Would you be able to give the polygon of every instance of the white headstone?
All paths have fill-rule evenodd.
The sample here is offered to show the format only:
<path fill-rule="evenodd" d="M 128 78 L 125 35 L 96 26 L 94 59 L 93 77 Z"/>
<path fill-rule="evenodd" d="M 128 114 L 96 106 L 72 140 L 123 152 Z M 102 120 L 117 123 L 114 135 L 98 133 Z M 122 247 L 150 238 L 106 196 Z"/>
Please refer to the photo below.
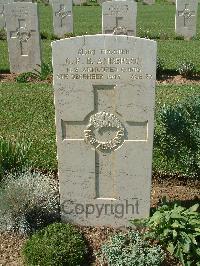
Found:
<path fill-rule="evenodd" d="M 73 19 L 72 4 L 72 0 L 54 0 L 52 1 L 53 11 L 53 20 L 54 34 L 58 36 L 59 37 L 64 37 L 64 34 L 73 32 Z"/>
<path fill-rule="evenodd" d="M 40 41 L 40 37 L 38 21 L 38 15 L 37 4 L 33 3 L 13 3 L 5 5 L 5 15 L 6 21 L 7 35 L 9 55 L 10 67 L 10 71 L 16 73 L 20 73 L 32 71 L 35 69 L 39 69 L 39 65 L 41 65 Z"/>
<path fill-rule="evenodd" d="M 4 29 L 5 27 L 5 20 L 4 9 L 4 5 L 10 3 L 14 2 L 12 1 L 14 0 L 0 0 L 0 29 Z"/>
<path fill-rule="evenodd" d="M 198 7 L 198 1 L 196 0 L 176 0 L 176 7 L 175 26 L 175 31 L 177 35 L 185 36 L 184 37 L 185 39 L 189 39 L 195 36 L 196 34 L 197 11 Z"/>
<path fill-rule="evenodd" d="M 102 3 L 109 1 L 107 0 L 97 0 L 97 3 L 100 5 L 102 5 Z M 111 1 L 112 0 L 110 0 L 110 1 Z"/>
<path fill-rule="evenodd" d="M 154 90 L 156 74 L 156 42 L 129 36 L 96 35 L 92 36 L 84 36 L 61 40 L 52 43 L 56 120 L 59 178 L 62 220 L 85 225 L 103 225 L 122 226 L 127 225 L 130 218 L 148 217 L 150 208 L 151 174 L 153 138 L 154 104 L 155 94 Z"/>
<path fill-rule="evenodd" d="M 136 36 L 136 27 L 137 7 L 137 3 L 133 1 L 111 1 L 107 2 L 102 3 L 102 33 L 108 34 L 125 35 L 129 35 Z"/>

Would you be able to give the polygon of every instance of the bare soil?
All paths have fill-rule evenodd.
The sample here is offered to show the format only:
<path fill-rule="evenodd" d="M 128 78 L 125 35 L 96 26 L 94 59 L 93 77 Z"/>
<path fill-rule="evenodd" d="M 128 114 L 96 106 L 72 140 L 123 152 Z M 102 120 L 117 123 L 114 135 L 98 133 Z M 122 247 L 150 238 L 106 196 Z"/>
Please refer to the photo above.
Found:
<path fill-rule="evenodd" d="M 157 80 L 157 84 L 161 84 L 165 85 L 170 84 L 180 84 L 184 85 L 191 84 L 200 84 L 200 76 L 198 75 L 192 78 L 187 78 L 180 75 L 174 75 L 164 74 L 158 79 Z"/>
<path fill-rule="evenodd" d="M 162 178 L 158 175 L 154 176 L 151 197 L 151 207 L 155 208 L 164 196 L 171 201 L 177 200 L 182 202 L 183 205 L 187 206 L 191 206 L 196 203 L 200 201 L 200 181 L 196 180 L 189 181 L 188 179 L 184 179 L 177 176 L 163 176 Z M 23 266 L 22 259 L 20 254 L 22 246 L 26 239 L 26 237 L 18 234 L 5 232 L 0 234 L 0 266 Z M 86 240 L 88 246 L 89 252 L 88 261 L 87 266 L 90 265 L 99 266 L 98 262 L 95 259 L 95 252 L 97 252 L 102 243 L 106 241 L 113 234 L 120 230 L 128 230 L 126 229 L 116 229 L 109 227 L 83 227 L 77 227 L 83 234 Z M 163 265 L 166 266 L 176 266 L 180 265 L 177 261 L 168 254 L 167 255 L 166 260 Z"/>

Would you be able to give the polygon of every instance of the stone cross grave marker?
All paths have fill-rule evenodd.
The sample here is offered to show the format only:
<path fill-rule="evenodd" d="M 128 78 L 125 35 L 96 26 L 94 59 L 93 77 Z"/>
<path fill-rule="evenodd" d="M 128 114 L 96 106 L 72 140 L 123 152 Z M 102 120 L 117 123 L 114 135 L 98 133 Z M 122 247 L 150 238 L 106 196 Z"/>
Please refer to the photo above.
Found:
<path fill-rule="evenodd" d="M 14 0 L 0 0 L 0 29 L 4 29 L 5 27 L 5 20 L 4 9 L 4 5 L 10 3 L 14 2 L 12 1 Z"/>
<path fill-rule="evenodd" d="M 40 41 L 39 27 L 38 22 L 38 17 L 37 4 L 33 3 L 13 3 L 5 5 L 5 15 L 6 19 L 7 35 L 8 44 L 10 67 L 10 71 L 14 73 L 21 73 L 25 72 L 34 71 L 34 69 L 39 69 L 41 64 Z"/>
<path fill-rule="evenodd" d="M 52 0 L 53 12 L 53 18 L 54 34 L 58 36 L 59 37 L 64 37 L 64 34 L 73 32 L 73 21 L 72 4 L 72 0 L 54 0 L 53 2 Z"/>
<path fill-rule="evenodd" d="M 134 1 L 111 1 L 102 3 L 102 33 L 108 34 L 123 35 L 129 35 L 136 36 L 136 27 L 137 7 L 137 3 Z"/>
<path fill-rule="evenodd" d="M 63 220 L 85 225 L 103 225 L 122 226 L 127 225 L 130 218 L 145 217 L 149 215 L 150 205 L 151 175 L 154 110 L 154 91 L 156 72 L 156 42 L 131 36 L 96 35 L 78 37 L 52 42 L 56 120 L 57 140 L 61 210 Z"/>
<path fill-rule="evenodd" d="M 177 35 L 185 36 L 184 37 L 185 39 L 189 39 L 196 35 L 196 25 L 197 17 L 198 1 L 196 0 L 176 0 L 176 7 L 175 26 L 175 31 Z"/>

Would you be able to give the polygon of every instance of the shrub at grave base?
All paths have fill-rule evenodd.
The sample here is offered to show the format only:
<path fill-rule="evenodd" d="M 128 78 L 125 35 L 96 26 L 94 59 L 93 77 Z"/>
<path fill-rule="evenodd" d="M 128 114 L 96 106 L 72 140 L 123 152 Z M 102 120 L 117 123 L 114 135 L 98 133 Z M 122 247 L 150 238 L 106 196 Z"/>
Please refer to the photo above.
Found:
<path fill-rule="evenodd" d="M 86 253 L 86 246 L 83 239 L 81 235 L 72 225 L 68 224 L 54 223 L 33 235 L 25 244 L 23 251 L 24 258 L 27 265 L 54 266 L 67 266 L 65 265 L 74 266 L 81 265 L 84 261 Z"/>
<path fill-rule="evenodd" d="M 161 76 L 164 72 L 164 64 L 163 60 L 157 57 L 156 73 L 156 75 L 157 78 L 161 77 Z"/>
<path fill-rule="evenodd" d="M 7 39 L 6 32 L 4 29 L 0 29 L 0 40 L 4 40 L 3 41 Z"/>
<path fill-rule="evenodd" d="M 136 225 L 143 225 L 149 229 L 145 235 L 148 238 L 159 240 L 162 245 L 167 248 L 168 251 L 180 260 L 183 266 L 196 265 L 200 265 L 200 245 L 199 247 L 200 239 L 200 214 L 197 210 L 200 205 L 197 204 L 188 209 L 177 204 L 165 204 L 159 208 L 150 218 L 142 220 L 135 220 L 132 222 Z"/>
<path fill-rule="evenodd" d="M 97 255 L 101 261 L 107 263 L 111 266 L 125 266 L 123 265 L 130 266 L 156 266 L 160 265 L 164 259 L 164 253 L 160 247 L 161 246 L 151 246 L 148 241 L 143 240 L 138 232 L 130 231 L 127 234 L 123 233 L 119 233 L 111 238 L 109 242 L 105 243 L 101 248 L 101 251 Z"/>
<path fill-rule="evenodd" d="M 53 179 L 47 176 L 37 173 L 26 172 L 19 174 L 13 175 L 11 174 L 7 176 L 5 181 L 1 183 L 0 192 L 0 229 L 7 230 L 12 230 L 19 231 L 23 233 L 29 233 L 36 230 L 41 228 L 51 223 L 59 218 L 58 205 L 58 193 L 56 183 Z"/>
<path fill-rule="evenodd" d="M 33 78 L 34 80 L 34 73 L 30 72 L 25 72 L 20 74 L 16 77 L 15 81 L 16 79 L 16 82 L 21 83 L 26 83 L 32 80 Z"/>
<path fill-rule="evenodd" d="M 40 68 L 40 71 L 36 70 L 38 69 L 34 69 L 34 72 L 25 72 L 20 74 L 16 77 L 16 81 L 19 83 L 25 83 L 33 81 L 42 81 L 46 80 L 52 76 L 52 72 L 53 72 L 51 63 L 43 63 L 40 65 L 37 66 Z"/>
<path fill-rule="evenodd" d="M 196 67 L 193 62 L 191 62 L 186 60 L 180 64 L 178 68 L 178 70 L 179 74 L 186 78 L 190 78 L 194 77 L 197 73 L 197 71 Z"/>
<path fill-rule="evenodd" d="M 173 162 L 174 166 L 174 170 L 178 172 L 183 172 L 189 176 L 200 176 L 200 96 L 194 96 L 189 98 L 187 98 L 175 106 L 171 105 L 166 106 L 164 105 L 157 120 L 157 125 L 160 125 L 155 128 L 155 140 L 154 144 L 156 149 L 158 148 L 163 157 L 169 163 Z"/>

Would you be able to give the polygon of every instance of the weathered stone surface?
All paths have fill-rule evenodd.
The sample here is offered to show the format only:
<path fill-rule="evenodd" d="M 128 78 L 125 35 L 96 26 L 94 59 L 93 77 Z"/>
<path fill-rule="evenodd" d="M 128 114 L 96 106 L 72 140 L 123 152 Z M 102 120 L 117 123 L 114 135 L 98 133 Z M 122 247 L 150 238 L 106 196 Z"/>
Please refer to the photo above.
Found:
<path fill-rule="evenodd" d="M 129 35 L 136 36 L 136 27 L 137 7 L 137 3 L 133 1 L 114 1 L 110 2 L 104 2 L 102 5 L 102 33 L 108 34 L 123 35 Z"/>
<path fill-rule="evenodd" d="M 54 34 L 58 36 L 59 37 L 64 37 L 64 34 L 73 32 L 73 19 L 72 4 L 72 0 L 54 0 L 52 1 L 53 11 L 53 20 Z"/>
<path fill-rule="evenodd" d="M 103 4 L 101 3 L 108 2 L 108 0 L 97 0 L 97 2 L 100 6 L 101 5 Z M 111 1 L 112 0 L 110 0 L 110 1 Z"/>
<path fill-rule="evenodd" d="M 184 37 L 185 39 L 189 39 L 196 35 L 196 29 L 197 15 L 198 1 L 196 0 L 176 0 L 176 6 L 175 25 L 175 31 L 177 35 L 185 36 Z"/>
<path fill-rule="evenodd" d="M 7 33 L 8 47 L 9 51 L 10 71 L 15 73 L 19 73 L 31 71 L 35 69 L 39 69 L 39 65 L 41 65 L 40 40 L 39 28 L 38 21 L 38 17 L 37 4 L 33 3 L 13 3 L 5 5 L 5 13 Z"/>
<path fill-rule="evenodd" d="M 4 29 L 5 27 L 5 20 L 4 9 L 4 5 L 10 3 L 14 2 L 12 1 L 14 0 L 0 0 L 0 29 Z"/>
<path fill-rule="evenodd" d="M 105 225 L 122 226 L 127 225 L 130 218 L 145 217 L 149 215 L 150 205 L 151 175 L 153 131 L 156 66 L 156 42 L 129 36 L 96 35 L 92 36 L 84 36 L 61 40 L 52 43 L 55 99 L 57 139 L 59 178 L 62 220 L 87 225 Z"/>

